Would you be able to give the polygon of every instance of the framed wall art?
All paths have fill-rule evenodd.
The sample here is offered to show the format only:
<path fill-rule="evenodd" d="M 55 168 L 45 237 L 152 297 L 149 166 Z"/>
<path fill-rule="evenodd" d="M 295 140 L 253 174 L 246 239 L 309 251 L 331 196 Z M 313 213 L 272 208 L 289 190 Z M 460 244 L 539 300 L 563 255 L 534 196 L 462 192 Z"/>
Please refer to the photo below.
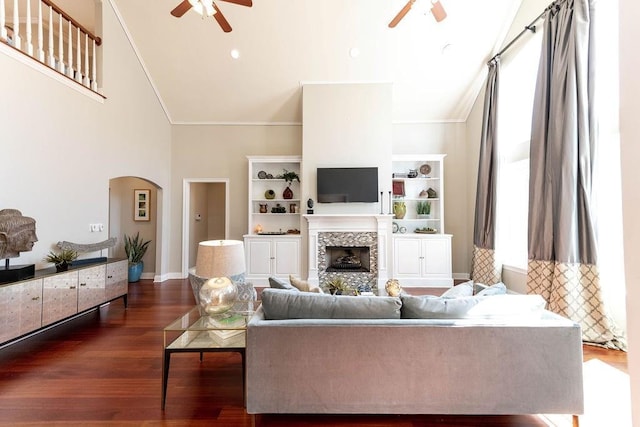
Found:
<path fill-rule="evenodd" d="M 134 189 L 134 221 L 150 221 L 150 190 L 146 189 Z"/>

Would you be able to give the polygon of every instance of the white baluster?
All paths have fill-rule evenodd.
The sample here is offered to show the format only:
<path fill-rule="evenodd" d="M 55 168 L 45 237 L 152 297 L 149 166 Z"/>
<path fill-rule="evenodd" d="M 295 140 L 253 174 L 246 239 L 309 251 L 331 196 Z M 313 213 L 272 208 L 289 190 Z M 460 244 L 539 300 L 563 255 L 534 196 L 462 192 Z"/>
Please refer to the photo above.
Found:
<path fill-rule="evenodd" d="M 86 87 L 90 87 L 89 68 L 89 46 L 88 44 L 89 38 L 88 34 L 85 33 L 85 38 L 84 57 L 85 61 L 84 62 L 84 78 L 83 83 Z"/>
<path fill-rule="evenodd" d="M 0 0 L 0 40 L 2 40 L 6 41 L 8 36 L 8 34 L 6 28 L 6 21 L 5 6 L 4 1 L 6 0 Z"/>
<path fill-rule="evenodd" d="M 80 83 L 82 83 L 83 75 L 82 77 L 81 55 L 81 47 L 80 28 L 78 27 L 76 31 L 76 69 L 75 80 Z"/>
<path fill-rule="evenodd" d="M 13 42 L 14 40 L 13 46 L 18 49 L 21 49 L 21 44 L 19 18 L 18 0 L 14 0 L 13 26 Z"/>
<path fill-rule="evenodd" d="M 32 31 L 31 12 L 31 1 L 27 0 L 26 7 L 26 21 L 25 25 L 26 33 L 26 46 L 27 54 L 33 57 Z"/>
<path fill-rule="evenodd" d="M 44 63 L 45 59 L 45 55 L 43 47 L 43 26 L 42 5 L 42 1 L 38 0 L 38 60 Z"/>
<path fill-rule="evenodd" d="M 53 16 L 53 10 L 51 6 L 49 6 L 48 33 L 48 63 L 51 68 L 56 68 L 56 62 L 54 53 L 55 45 L 54 47 L 53 29 L 54 25 Z"/>
<path fill-rule="evenodd" d="M 68 61 L 67 76 L 74 79 L 73 58 L 73 42 L 72 29 L 72 25 L 71 21 L 68 21 Z"/>
<path fill-rule="evenodd" d="M 63 44 L 63 18 L 61 14 L 55 13 L 59 16 L 58 35 L 58 48 L 59 60 L 57 70 L 61 73 L 65 73 L 64 53 Z"/>
<path fill-rule="evenodd" d="M 92 39 L 92 72 L 91 85 L 91 89 L 97 92 L 98 88 L 97 82 L 96 63 L 97 65 L 96 58 L 96 41 Z"/>

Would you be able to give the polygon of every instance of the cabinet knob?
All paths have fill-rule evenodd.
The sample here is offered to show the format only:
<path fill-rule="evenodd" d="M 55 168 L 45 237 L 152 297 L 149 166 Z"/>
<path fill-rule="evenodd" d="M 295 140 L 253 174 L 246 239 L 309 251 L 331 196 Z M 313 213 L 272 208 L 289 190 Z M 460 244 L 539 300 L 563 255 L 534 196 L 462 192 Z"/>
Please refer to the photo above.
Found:
<path fill-rule="evenodd" d="M 276 258 L 274 257 L 270 257 L 271 260 L 272 258 L 272 260 Z"/>
<path fill-rule="evenodd" d="M 86 283 L 81 283 L 80 286 L 83 287 L 81 286 L 86 286 Z"/>
<path fill-rule="evenodd" d="M 70 286 L 70 289 L 76 289 L 76 286 Z"/>
<path fill-rule="evenodd" d="M 31 298 L 34 302 L 35 301 L 39 300 L 40 297 L 39 296 L 36 296 Z"/>
<path fill-rule="evenodd" d="M 108 275 L 107 278 L 111 279 L 113 276 L 112 275 Z"/>

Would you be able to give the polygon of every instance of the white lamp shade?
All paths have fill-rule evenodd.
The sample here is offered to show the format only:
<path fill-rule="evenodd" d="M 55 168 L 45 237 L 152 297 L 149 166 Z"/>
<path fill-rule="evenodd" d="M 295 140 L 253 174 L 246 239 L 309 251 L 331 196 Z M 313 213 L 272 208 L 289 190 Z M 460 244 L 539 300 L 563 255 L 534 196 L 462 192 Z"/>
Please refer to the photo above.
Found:
<path fill-rule="evenodd" d="M 227 277 L 234 276 L 245 272 L 245 258 L 243 242 L 236 240 L 212 240 L 200 242 L 198 248 L 195 275 L 201 277 L 206 278 Z"/>

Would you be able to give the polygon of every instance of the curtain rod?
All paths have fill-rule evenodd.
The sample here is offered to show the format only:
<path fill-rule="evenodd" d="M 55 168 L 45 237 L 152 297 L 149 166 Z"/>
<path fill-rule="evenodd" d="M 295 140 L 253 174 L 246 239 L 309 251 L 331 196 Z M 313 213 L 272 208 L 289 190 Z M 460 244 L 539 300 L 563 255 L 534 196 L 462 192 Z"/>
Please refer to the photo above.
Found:
<path fill-rule="evenodd" d="M 489 65 L 504 53 L 528 31 L 535 33 L 536 29 L 535 25 L 539 20 L 543 18 L 546 13 L 554 7 L 556 7 L 565 0 L 559 0 L 552 2 L 549 6 L 545 8 L 543 12 L 534 19 L 530 24 L 525 26 L 523 30 L 517 35 L 502 49 L 490 59 L 486 64 Z"/>

